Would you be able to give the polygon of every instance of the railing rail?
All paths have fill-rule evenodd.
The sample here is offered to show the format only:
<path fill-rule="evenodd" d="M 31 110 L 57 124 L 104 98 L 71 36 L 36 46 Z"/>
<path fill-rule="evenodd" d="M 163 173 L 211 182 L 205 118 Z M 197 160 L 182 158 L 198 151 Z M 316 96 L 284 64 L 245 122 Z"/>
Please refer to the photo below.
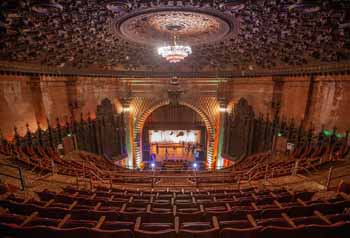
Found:
<path fill-rule="evenodd" d="M 103 181 L 105 180 L 98 175 L 92 170 L 89 170 L 90 173 L 99 180 L 102 181 Z M 107 180 L 107 179 L 106 178 L 106 180 Z"/>
<path fill-rule="evenodd" d="M 0 162 L 1 167 L 2 166 L 9 167 L 16 169 L 18 172 L 18 176 L 13 175 L 4 173 L 2 172 L 0 172 L 0 176 L 1 175 L 15 179 L 20 181 L 20 188 L 23 192 L 25 189 L 25 181 L 24 176 L 22 172 L 22 170 L 19 166 L 15 166 L 10 164 Z"/>
<path fill-rule="evenodd" d="M 178 173 L 180 170 L 166 170 L 164 171 L 160 170 L 134 171 L 127 171 L 123 172 L 119 171 L 111 171 L 107 170 L 105 171 L 99 168 L 90 161 L 83 161 L 82 166 L 84 167 L 74 170 L 76 171 L 77 181 L 81 178 L 81 181 L 90 181 L 91 185 L 94 182 L 107 183 L 111 186 L 116 183 L 147 184 L 152 186 L 152 187 L 165 185 L 160 181 L 165 180 L 174 181 L 185 180 L 191 180 L 192 185 L 197 187 L 203 184 L 218 183 L 221 179 L 226 181 L 226 183 L 238 183 L 238 186 L 243 181 L 250 181 L 262 175 L 265 180 L 274 176 L 274 170 L 270 166 L 270 162 L 259 162 L 249 169 L 245 171 L 237 171 L 233 170 L 225 171 L 204 171 L 192 169 L 186 171 L 182 170 L 185 173 Z M 291 170 L 291 175 L 297 175 L 299 171 L 306 172 L 307 176 L 313 174 L 306 168 L 302 166 L 301 167 L 297 160 Z M 10 176 L 21 181 L 22 188 L 24 189 L 24 179 L 21 180 L 22 175 L 19 167 L 15 166 L 9 166 L 20 170 L 19 171 L 20 177 Z M 332 176 L 332 172 L 330 172 L 329 179 L 325 186 L 328 188 L 331 181 L 339 177 Z M 350 176 L 350 175 L 343 175 L 345 176 Z"/>
<path fill-rule="evenodd" d="M 328 191 L 330 189 L 330 185 L 332 181 L 343 178 L 348 177 L 350 177 L 350 170 L 348 173 L 340 175 L 334 176 L 333 173 L 334 175 L 334 170 L 336 170 L 336 168 L 332 167 L 330 167 L 328 172 L 327 181 L 326 179 L 325 189 Z M 343 168 L 346 172 L 346 168 L 350 168 L 350 165 L 345 165 L 347 166 L 342 166 L 342 170 Z"/>
<path fill-rule="evenodd" d="M 82 163 L 86 162 L 95 169 L 96 169 L 98 173 L 103 174 L 104 174 L 104 171 L 103 171 L 90 161 L 85 161 Z"/>

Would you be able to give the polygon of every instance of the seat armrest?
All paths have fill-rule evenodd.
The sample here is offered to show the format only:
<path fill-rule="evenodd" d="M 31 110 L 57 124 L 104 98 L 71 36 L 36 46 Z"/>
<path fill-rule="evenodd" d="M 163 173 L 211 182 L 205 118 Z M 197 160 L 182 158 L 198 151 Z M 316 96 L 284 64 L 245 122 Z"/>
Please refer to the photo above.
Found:
<path fill-rule="evenodd" d="M 140 229 L 141 223 L 141 217 L 137 217 L 135 224 L 134 231 L 135 229 L 135 231 Z"/>
<path fill-rule="evenodd" d="M 216 216 L 212 216 L 212 220 L 213 226 L 214 228 L 219 229 L 220 228 L 218 220 Z"/>

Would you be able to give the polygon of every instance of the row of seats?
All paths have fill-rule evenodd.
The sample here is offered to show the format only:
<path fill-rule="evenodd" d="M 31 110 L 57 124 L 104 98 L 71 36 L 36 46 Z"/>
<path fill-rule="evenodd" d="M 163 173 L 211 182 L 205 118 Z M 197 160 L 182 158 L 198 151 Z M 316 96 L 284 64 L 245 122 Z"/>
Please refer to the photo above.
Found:
<path fill-rule="evenodd" d="M 140 199 L 144 198 L 149 199 L 155 196 L 162 196 L 162 199 L 174 198 L 174 192 L 158 192 L 154 194 L 150 191 L 106 190 L 101 189 L 91 192 L 84 190 L 79 190 L 69 187 L 62 193 L 55 194 L 45 191 L 40 193 L 40 200 L 26 199 L 20 199 L 12 194 L 0 202 L 2 209 L 0 213 L 0 234 L 16 237 L 60 237 L 64 236 L 71 237 L 134 237 L 147 238 L 152 236 L 161 237 L 253 237 L 278 237 L 282 235 L 288 237 L 319 237 L 328 237 L 332 238 L 341 237 L 349 231 L 350 216 L 348 212 L 350 205 L 349 195 L 341 194 L 331 199 L 313 201 L 308 194 L 309 200 L 302 200 L 298 195 L 287 202 L 281 203 L 275 200 L 276 208 L 263 208 L 255 207 L 223 205 L 218 207 L 211 207 L 201 204 L 194 203 L 192 207 L 179 210 L 175 204 L 170 209 L 162 207 L 153 207 L 154 204 L 150 203 L 145 207 L 139 206 L 134 207 L 133 200 L 125 202 L 121 207 L 107 202 L 103 204 L 100 199 L 96 198 L 97 194 L 113 193 L 120 194 L 122 198 L 129 194 L 131 198 Z M 175 197 L 182 195 L 189 196 L 210 196 L 214 194 L 203 191 L 197 191 L 189 194 L 183 192 L 175 193 Z M 221 195 L 236 194 L 241 191 L 237 190 L 215 191 Z M 74 191 L 75 201 L 60 199 L 70 197 Z M 273 191 L 277 194 L 283 194 L 287 191 L 282 189 Z M 262 191 L 258 196 L 264 196 L 272 191 Z M 82 202 L 90 200 L 89 204 Z"/>
<path fill-rule="evenodd" d="M 272 200 L 277 200 L 283 202 L 287 202 L 294 198 L 299 198 L 309 200 L 314 193 L 309 191 L 295 192 L 297 193 L 284 189 L 280 189 L 268 190 L 270 189 L 245 191 L 239 190 L 213 191 L 169 192 L 142 192 L 136 191 L 130 192 L 122 190 L 99 190 L 97 189 L 93 191 L 87 190 L 78 190 L 72 187 L 68 187 L 63 191 L 58 194 L 61 195 L 65 195 L 69 196 L 74 195 L 74 197 L 88 198 L 92 197 L 96 198 L 109 199 L 113 196 L 113 198 L 119 198 L 130 199 L 132 196 L 134 199 L 143 199 L 143 201 L 148 203 L 151 201 L 155 202 L 157 200 L 165 200 L 169 202 L 173 201 L 174 202 L 183 200 L 185 204 L 186 201 L 197 203 L 201 203 L 220 202 L 225 201 L 235 203 L 239 200 L 241 204 L 245 203 L 254 202 L 261 204 L 271 203 Z"/>
<path fill-rule="evenodd" d="M 36 146 L 16 146 L 12 144 L 0 144 L 0 154 L 14 158 L 17 163 L 24 167 L 40 173 L 47 172 L 47 173 L 55 171 L 56 173 L 71 176 L 82 176 L 91 177 L 95 174 L 101 174 L 100 171 L 117 171 L 126 170 L 115 165 L 107 159 L 90 153 L 83 152 L 79 152 L 79 156 L 81 160 L 76 160 L 62 159 L 58 153 L 53 148 L 49 147 L 44 148 L 38 145 Z"/>
<path fill-rule="evenodd" d="M 213 217 L 213 223 L 182 223 L 179 226 L 176 217 L 174 223 L 143 223 L 139 217 L 133 229 L 123 229 L 109 230 L 101 228 L 105 218 L 101 218 L 96 225 L 92 224 L 88 227 L 84 226 L 76 227 L 63 227 L 66 223 L 69 224 L 67 216 L 59 221 L 53 222 L 48 225 L 27 225 L 27 220 L 31 221 L 34 214 L 19 224 L 0 222 L 0 232 L 3 236 L 23 238 L 25 237 L 58 238 L 64 237 L 67 238 L 83 237 L 100 238 L 111 238 L 115 237 L 122 238 L 148 238 L 152 237 L 167 238 L 177 237 L 182 238 L 230 238 L 234 237 L 251 238 L 269 238 L 273 237 L 298 238 L 307 238 L 311 237 L 326 238 L 346 238 L 350 231 L 350 225 L 349 221 L 343 221 L 332 224 L 321 225 L 317 224 L 284 227 L 280 226 L 270 226 L 264 227 L 257 225 L 251 228 L 240 229 L 234 228 L 220 228 L 220 223 L 216 223 L 215 217 Z M 40 219 L 35 220 L 41 224 Z"/>
<path fill-rule="evenodd" d="M 198 207 L 199 205 L 214 206 L 224 205 L 228 204 L 235 207 L 244 206 L 250 206 L 262 208 L 271 207 L 276 207 L 277 202 L 280 203 L 286 203 L 298 200 L 310 200 L 314 192 L 303 192 L 293 193 L 289 191 L 263 191 L 259 193 L 237 193 L 233 192 L 217 193 L 180 193 L 181 194 L 173 193 L 140 193 L 107 192 L 99 191 L 89 192 L 85 191 L 76 193 L 74 189 L 57 194 L 46 191 L 39 193 L 40 197 L 45 200 L 54 199 L 62 201 L 71 202 L 76 200 L 84 203 L 88 203 L 92 200 L 96 202 L 120 204 L 127 203 L 136 206 L 143 206 L 149 204 L 157 205 L 163 207 L 177 205 L 183 207 Z"/>
<path fill-rule="evenodd" d="M 95 178 L 95 175 L 108 180 L 112 183 L 117 184 L 127 183 L 146 184 L 150 184 L 160 182 L 158 178 L 154 179 L 146 174 L 148 172 L 138 173 L 135 176 L 130 176 L 130 174 L 124 174 L 129 170 L 113 164 L 105 158 L 89 153 L 81 152 L 79 153 L 80 159 L 72 160 L 65 158 L 66 159 L 61 158 L 57 152 L 51 147 L 44 148 L 40 146 L 16 146 L 12 144 L 2 144 L 0 147 L 0 153 L 13 158 L 16 163 L 23 167 L 39 173 L 41 174 L 54 172 L 59 174 L 77 177 Z M 233 182 L 229 175 L 227 178 L 219 177 L 221 178 L 215 182 L 223 183 L 224 182 Z M 198 179 L 197 184 L 201 181 Z M 215 181 L 214 177 L 211 181 Z"/>
<path fill-rule="evenodd" d="M 322 156 L 326 153 L 317 153 L 311 157 L 307 157 L 303 156 L 298 158 L 292 156 L 288 156 L 278 160 L 272 158 L 271 153 L 261 153 L 249 156 L 237 162 L 235 166 L 236 171 L 241 171 L 241 179 L 252 179 L 256 180 L 265 178 L 266 176 L 269 178 L 274 177 L 278 177 L 291 175 L 295 172 L 303 173 L 307 170 L 312 171 L 324 165 L 333 163 L 339 159 L 343 158 L 343 156 Z M 249 175 L 244 171 L 249 171 L 253 169 Z M 208 179 L 204 178 L 199 181 L 204 182 Z"/>
<path fill-rule="evenodd" d="M 350 151 L 350 147 L 347 143 L 341 142 L 343 143 L 338 143 L 331 145 L 317 145 L 313 144 L 305 145 L 301 145 L 296 148 L 291 155 L 292 157 L 297 158 L 311 158 L 323 156 L 325 154 L 326 154 L 330 157 L 335 157 L 336 160 L 344 158 Z"/>
<path fill-rule="evenodd" d="M 256 195 L 271 195 L 272 192 L 280 196 L 293 194 L 292 192 L 284 188 L 272 189 L 263 188 L 263 189 L 254 188 L 254 187 L 234 189 L 198 189 L 185 191 L 184 189 L 178 190 L 170 190 L 168 187 L 167 190 L 157 190 L 141 191 L 138 189 L 134 190 L 120 189 L 101 187 L 97 187 L 92 190 L 88 190 L 78 189 L 74 187 L 70 186 L 64 188 L 64 192 L 73 194 L 78 192 L 81 195 L 91 195 L 95 193 L 106 196 L 114 195 L 123 196 L 158 197 L 175 197 L 188 197 L 192 196 L 199 197 L 197 196 L 210 197 L 227 197 L 231 196 L 244 197 L 250 197 Z M 314 193 L 312 192 L 306 191 L 306 193 Z"/>
<path fill-rule="evenodd" d="M 81 160 L 73 160 L 63 159 L 51 148 L 43 148 L 39 146 L 33 147 L 31 146 L 19 147 L 12 145 L 1 145 L 0 152 L 6 154 L 10 153 L 18 162 L 31 169 L 39 171 L 50 172 L 54 169 L 57 173 L 70 176 L 87 177 L 93 178 L 97 175 L 102 178 L 108 179 L 112 183 L 118 184 L 123 183 L 151 184 L 159 182 L 159 179 L 155 179 L 142 173 L 131 176 L 123 176 L 123 169 L 117 166 L 114 166 L 111 162 L 104 158 L 87 153 L 79 153 Z M 236 172 L 228 174 L 218 172 L 213 175 L 223 175 L 221 176 L 203 176 L 191 179 L 194 184 L 216 184 L 231 183 L 239 180 L 250 179 L 261 179 L 265 177 L 265 172 L 268 166 L 269 177 L 275 177 L 291 175 L 295 166 L 296 159 L 288 158 L 281 161 L 270 161 L 271 153 L 263 153 L 250 156 L 236 163 L 235 168 Z M 303 157 L 299 159 L 299 166 L 303 168 L 310 169 L 316 168 L 326 163 L 333 162 L 326 159 L 322 159 L 318 157 L 305 158 Z M 249 171 L 255 166 L 253 173 L 248 174 L 247 171 Z M 111 171 L 113 171 L 113 175 L 109 175 Z"/>
<path fill-rule="evenodd" d="M 33 147 L 31 146 L 26 146 L 22 147 L 11 144 L 2 145 L 0 151 L 3 155 L 10 156 L 22 167 L 32 170 L 34 172 L 39 172 L 41 173 L 46 172 L 48 173 L 54 171 L 60 174 L 72 176 L 80 176 L 84 174 L 83 167 L 80 163 L 75 161 L 69 160 L 63 160 L 55 150 L 51 147 L 43 148 L 40 146 Z"/>
<path fill-rule="evenodd" d="M 290 165 L 288 164 L 294 165 L 295 161 L 298 159 L 301 165 L 305 167 L 310 166 L 310 163 L 316 165 L 320 162 L 321 158 L 324 157 L 327 159 L 336 160 L 342 159 L 350 153 L 350 146 L 344 143 L 331 146 L 332 145 L 327 144 L 313 145 L 314 144 L 305 145 L 305 144 L 297 146 L 291 154 L 287 157 L 285 161 L 270 161 L 271 165 L 270 168 L 276 167 L 274 168 L 277 170 L 282 167 Z M 237 163 L 235 165 L 236 170 L 246 171 L 252 168 L 258 164 L 265 164 L 265 162 L 271 159 L 271 153 L 259 153 L 257 154 L 251 155 L 241 160 Z M 275 174 L 277 175 L 278 170 Z"/>
<path fill-rule="evenodd" d="M 195 204 L 191 206 L 183 206 L 175 205 L 168 207 L 151 204 L 144 206 L 137 206 L 126 203 L 120 206 L 113 206 L 113 204 L 103 204 L 99 202 L 88 204 L 75 201 L 67 203 L 54 200 L 28 201 L 21 200 L 15 197 L 10 197 L 4 201 L 0 201 L 0 205 L 6 207 L 15 207 L 28 213 L 39 210 L 47 215 L 52 214 L 51 216 L 61 216 L 71 212 L 76 217 L 83 219 L 88 217 L 93 218 L 99 217 L 102 214 L 112 219 L 119 219 L 125 221 L 133 221 L 136 217 L 140 216 L 144 218 L 153 219 L 162 218 L 162 220 L 171 220 L 174 216 L 178 216 L 182 219 L 187 221 L 196 219 L 200 220 L 209 218 L 214 215 L 221 219 L 242 219 L 248 214 L 253 214 L 256 218 L 265 219 L 281 216 L 280 214 L 285 213 L 292 217 L 307 216 L 311 214 L 316 210 L 322 212 L 329 213 L 333 210 L 342 209 L 349 206 L 350 201 L 339 198 L 326 201 L 304 201 L 298 198 L 298 202 L 282 203 L 276 203 L 276 207 L 267 207 L 263 208 L 251 206 L 232 206 L 228 204 L 209 206 L 199 205 L 197 208 Z"/>

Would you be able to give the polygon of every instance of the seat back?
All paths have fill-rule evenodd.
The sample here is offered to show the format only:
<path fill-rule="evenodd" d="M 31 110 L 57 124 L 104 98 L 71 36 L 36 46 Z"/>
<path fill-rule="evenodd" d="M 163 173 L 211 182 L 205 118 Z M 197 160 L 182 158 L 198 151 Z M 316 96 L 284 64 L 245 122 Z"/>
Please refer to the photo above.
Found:
<path fill-rule="evenodd" d="M 261 227 L 256 227 L 254 228 L 240 228 L 242 229 L 236 228 L 225 228 L 220 231 L 220 238 L 232 238 L 236 237 L 243 238 L 255 238 L 257 237 L 257 233 L 260 231 Z"/>
<path fill-rule="evenodd" d="M 180 229 L 178 235 L 178 237 L 185 238 L 218 238 L 219 236 L 219 229 L 213 228 L 212 229 L 204 230 L 196 230 Z"/>
<path fill-rule="evenodd" d="M 155 231 L 136 230 L 135 230 L 134 232 L 135 238 L 176 238 L 177 236 L 175 230 L 171 230 Z"/>

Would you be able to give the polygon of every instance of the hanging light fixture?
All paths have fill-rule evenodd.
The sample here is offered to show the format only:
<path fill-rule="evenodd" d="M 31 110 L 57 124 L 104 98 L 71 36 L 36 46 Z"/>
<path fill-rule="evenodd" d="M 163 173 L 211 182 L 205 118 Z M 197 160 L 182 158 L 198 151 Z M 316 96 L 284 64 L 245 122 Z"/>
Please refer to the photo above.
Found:
<path fill-rule="evenodd" d="M 177 45 L 176 42 L 176 38 L 174 35 L 174 44 L 170 46 L 166 46 L 160 47 L 158 49 L 158 54 L 160 55 L 168 61 L 168 62 L 173 63 L 177 63 L 183 60 L 189 55 L 192 53 L 192 50 L 190 46 L 181 45 Z"/>

